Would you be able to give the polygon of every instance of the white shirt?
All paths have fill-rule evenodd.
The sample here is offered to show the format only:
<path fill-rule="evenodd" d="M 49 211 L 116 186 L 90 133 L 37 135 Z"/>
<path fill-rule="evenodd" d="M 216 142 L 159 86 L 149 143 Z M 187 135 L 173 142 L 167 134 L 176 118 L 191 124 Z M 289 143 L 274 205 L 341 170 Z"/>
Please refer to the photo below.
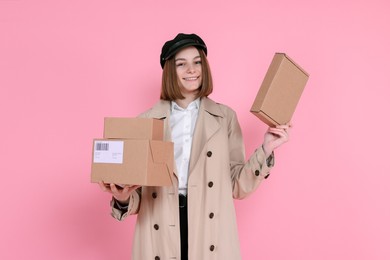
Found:
<path fill-rule="evenodd" d="M 172 101 L 171 104 L 170 127 L 171 127 L 172 140 L 174 143 L 174 154 L 176 166 L 178 172 L 179 188 L 179 193 L 186 195 L 187 191 L 189 164 L 191 153 L 193 135 L 199 111 L 200 99 L 198 98 L 189 104 L 186 109 L 181 108 L 176 102 Z"/>

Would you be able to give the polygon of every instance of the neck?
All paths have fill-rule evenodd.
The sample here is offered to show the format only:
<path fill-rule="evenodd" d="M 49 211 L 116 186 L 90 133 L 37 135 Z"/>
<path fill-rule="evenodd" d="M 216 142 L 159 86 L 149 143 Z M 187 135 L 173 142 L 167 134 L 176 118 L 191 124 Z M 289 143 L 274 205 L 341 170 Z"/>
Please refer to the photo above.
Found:
<path fill-rule="evenodd" d="M 182 108 L 186 109 L 190 103 L 196 99 L 196 96 L 194 95 L 184 95 L 184 99 L 178 99 L 174 101 Z"/>

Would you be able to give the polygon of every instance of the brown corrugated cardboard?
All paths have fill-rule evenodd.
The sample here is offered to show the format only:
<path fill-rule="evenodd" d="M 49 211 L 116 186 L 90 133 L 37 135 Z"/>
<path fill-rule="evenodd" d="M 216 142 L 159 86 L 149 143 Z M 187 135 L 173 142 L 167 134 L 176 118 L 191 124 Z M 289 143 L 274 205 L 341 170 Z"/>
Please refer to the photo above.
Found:
<path fill-rule="evenodd" d="M 93 155 L 91 181 L 96 182 L 102 181 L 106 183 L 127 184 L 131 185 L 152 186 L 168 186 L 172 185 L 171 179 L 173 175 L 173 143 L 169 142 L 150 140 L 109 139 L 95 139 L 93 147 Z"/>
<path fill-rule="evenodd" d="M 286 124 L 290 122 L 294 112 L 308 79 L 309 74 L 306 72 L 289 57 L 283 53 L 276 53 L 267 72 L 256 97 L 251 109 L 251 112 L 268 125 L 271 126 Z"/>
<path fill-rule="evenodd" d="M 104 138 L 121 139 L 140 139 L 159 140 L 163 140 L 164 131 L 163 120 L 154 119 L 146 118 L 122 118 L 108 117 L 104 119 Z"/>
<path fill-rule="evenodd" d="M 120 118 L 106 117 L 104 124 L 104 139 L 94 139 L 91 179 L 92 183 L 101 181 L 108 183 L 148 186 L 171 186 L 174 166 L 174 160 L 173 143 L 163 141 L 164 131 L 164 127 L 163 120 L 142 118 Z"/>

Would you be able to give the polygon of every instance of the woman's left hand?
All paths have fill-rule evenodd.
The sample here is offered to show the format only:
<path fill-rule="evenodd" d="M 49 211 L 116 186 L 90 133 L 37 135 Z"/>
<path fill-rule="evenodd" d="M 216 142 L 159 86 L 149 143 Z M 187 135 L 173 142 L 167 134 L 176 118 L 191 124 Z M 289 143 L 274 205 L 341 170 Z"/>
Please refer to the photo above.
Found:
<path fill-rule="evenodd" d="M 283 144 L 289 140 L 289 134 L 290 128 L 293 126 L 289 123 L 285 125 L 279 125 L 275 127 L 269 127 L 267 131 L 264 136 L 263 148 L 266 155 L 267 158 L 274 150 L 275 149 Z"/>

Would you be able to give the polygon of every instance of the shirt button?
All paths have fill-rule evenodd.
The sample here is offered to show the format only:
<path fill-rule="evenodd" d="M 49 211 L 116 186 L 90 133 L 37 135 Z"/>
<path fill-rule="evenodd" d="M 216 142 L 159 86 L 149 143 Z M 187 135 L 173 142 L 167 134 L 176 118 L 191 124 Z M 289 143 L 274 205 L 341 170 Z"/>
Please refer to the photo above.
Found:
<path fill-rule="evenodd" d="M 212 219 L 214 217 L 214 213 L 212 212 L 209 214 L 209 218 Z"/>
<path fill-rule="evenodd" d="M 211 157 L 212 156 L 212 152 L 210 151 L 208 151 L 207 154 L 208 157 Z"/>
<path fill-rule="evenodd" d="M 259 176 L 260 173 L 259 170 L 256 170 L 255 173 L 256 176 Z"/>
<path fill-rule="evenodd" d="M 157 193 L 155 192 L 152 193 L 152 198 L 155 199 L 157 198 Z"/>
<path fill-rule="evenodd" d="M 209 188 L 213 187 L 213 182 L 211 180 L 208 184 L 208 187 L 211 187 Z"/>
<path fill-rule="evenodd" d="M 155 224 L 154 227 L 155 230 L 158 230 L 159 229 L 159 225 Z"/>
<path fill-rule="evenodd" d="M 214 251 L 215 250 L 215 246 L 213 245 L 210 246 L 210 251 Z"/>

